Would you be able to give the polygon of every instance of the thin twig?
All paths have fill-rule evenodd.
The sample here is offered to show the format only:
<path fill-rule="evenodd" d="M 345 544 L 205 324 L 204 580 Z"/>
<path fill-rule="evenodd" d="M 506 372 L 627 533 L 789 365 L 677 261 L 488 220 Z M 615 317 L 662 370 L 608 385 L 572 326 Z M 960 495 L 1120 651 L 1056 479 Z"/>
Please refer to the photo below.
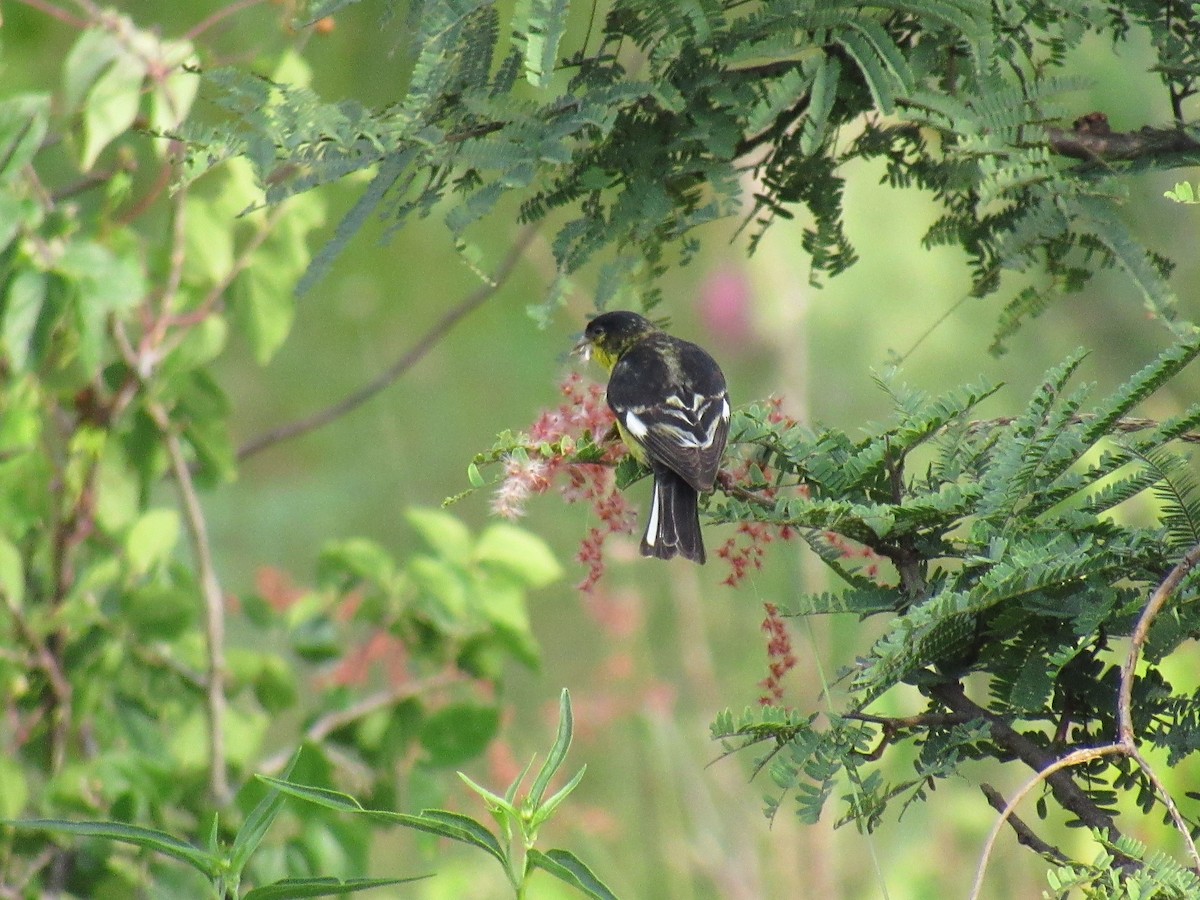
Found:
<path fill-rule="evenodd" d="M 81 30 L 88 28 L 91 23 L 86 20 L 78 18 L 65 10 L 45 0 L 17 0 L 25 5 L 51 17 L 73 28 Z"/>
<path fill-rule="evenodd" d="M 214 802 L 219 806 L 227 805 L 231 796 L 227 775 L 224 730 L 226 704 L 224 647 L 225 637 L 225 618 L 224 601 L 212 556 L 206 521 L 182 447 L 182 443 L 165 410 L 157 403 L 148 405 L 148 410 L 165 439 L 172 469 L 179 493 L 199 573 L 205 609 L 205 625 L 207 649 L 207 671 L 205 683 L 209 724 L 209 787 Z"/>
<path fill-rule="evenodd" d="M 1200 544 L 1190 550 L 1171 571 L 1155 591 L 1142 613 L 1132 633 L 1129 651 L 1121 672 L 1118 706 L 1118 739 L 1131 745 L 1134 740 L 1132 721 L 1132 690 L 1136 668 L 1152 622 L 1189 572 L 1200 562 Z"/>
<path fill-rule="evenodd" d="M 46 707 L 51 720 L 52 748 L 52 768 L 56 773 L 60 770 L 65 759 L 66 745 L 65 729 L 72 718 L 72 706 L 73 688 L 58 658 L 47 643 L 41 639 L 7 592 L 2 592 L 6 607 L 15 625 L 18 634 L 31 650 L 37 665 L 46 675 L 53 701 Z"/>
<path fill-rule="evenodd" d="M 536 233 L 534 226 L 528 226 L 520 233 L 508 254 L 492 276 L 492 281 L 479 287 L 448 312 L 406 352 L 394 363 L 372 381 L 341 400 L 303 419 L 281 426 L 249 440 L 237 451 L 237 459 L 241 461 L 276 444 L 310 432 L 354 410 L 394 383 L 434 348 L 452 329 L 457 323 L 494 296 L 512 272 Z"/>
<path fill-rule="evenodd" d="M 455 670 L 447 670 L 422 680 L 397 684 L 369 695 L 345 708 L 331 711 L 317 718 L 305 731 L 304 741 L 319 742 L 334 731 L 357 721 L 378 710 L 388 708 L 410 699 L 454 684 L 462 680 L 464 676 Z M 273 755 L 261 763 L 260 771 L 265 774 L 272 774 L 281 770 L 291 757 L 291 751 Z"/>
<path fill-rule="evenodd" d="M 189 41 L 193 41 L 205 32 L 227 18 L 254 6 L 266 2 L 266 0 L 239 0 L 214 12 L 199 22 L 185 33 L 184 38 Z"/>
<path fill-rule="evenodd" d="M 196 561 L 205 609 L 205 625 L 207 649 L 207 670 L 204 682 L 209 722 L 209 786 L 213 801 L 220 806 L 226 805 L 231 797 L 227 774 L 224 735 L 225 707 L 225 671 L 224 648 L 225 636 L 224 601 L 212 555 L 206 522 L 179 436 L 165 408 L 158 402 L 148 402 L 145 408 L 164 438 Z M 111 324 L 114 341 L 129 367 L 144 385 L 153 364 L 139 358 L 122 323 L 116 320 Z"/>
<path fill-rule="evenodd" d="M 172 236 L 170 249 L 168 274 L 162 294 L 158 301 L 159 313 L 143 341 L 160 347 L 166 335 L 170 316 L 169 311 L 174 305 L 179 290 L 182 283 L 187 251 L 187 219 L 186 215 L 188 191 L 182 187 L 175 194 L 172 205 Z"/>
<path fill-rule="evenodd" d="M 1196 870 L 1200 872 L 1200 853 L 1191 835 L 1191 830 L 1164 785 L 1137 748 L 1132 721 L 1132 691 L 1139 659 L 1153 621 L 1184 579 L 1200 561 L 1200 544 L 1196 544 L 1172 570 L 1155 591 L 1139 619 L 1131 637 L 1130 648 L 1121 673 L 1117 715 L 1119 740 L 1127 749 L 1127 754 L 1138 763 L 1161 797 L 1177 829 L 1183 838 Z"/>

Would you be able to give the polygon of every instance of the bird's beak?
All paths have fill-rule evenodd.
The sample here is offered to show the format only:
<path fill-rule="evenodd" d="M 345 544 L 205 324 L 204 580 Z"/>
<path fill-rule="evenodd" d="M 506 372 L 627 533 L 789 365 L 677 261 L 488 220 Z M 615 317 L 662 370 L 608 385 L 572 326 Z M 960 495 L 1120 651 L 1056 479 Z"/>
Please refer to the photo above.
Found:
<path fill-rule="evenodd" d="M 573 347 L 571 354 L 580 356 L 586 361 L 590 360 L 592 344 L 585 336 Z"/>

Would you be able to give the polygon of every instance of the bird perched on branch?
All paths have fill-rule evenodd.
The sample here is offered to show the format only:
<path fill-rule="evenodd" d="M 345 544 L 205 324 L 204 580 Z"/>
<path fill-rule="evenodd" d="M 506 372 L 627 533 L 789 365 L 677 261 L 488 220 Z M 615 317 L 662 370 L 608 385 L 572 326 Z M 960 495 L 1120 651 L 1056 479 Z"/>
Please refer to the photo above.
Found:
<path fill-rule="evenodd" d="M 607 400 L 616 417 L 618 429 L 632 455 L 651 469 L 654 481 L 653 500 L 641 548 L 642 555 L 668 559 L 680 555 L 703 565 L 706 558 L 699 522 L 698 493 L 712 491 L 728 436 L 730 408 L 724 375 L 715 360 L 698 345 L 668 335 L 643 316 L 627 311 L 613 311 L 591 319 L 576 350 L 595 357 L 608 373 Z"/>

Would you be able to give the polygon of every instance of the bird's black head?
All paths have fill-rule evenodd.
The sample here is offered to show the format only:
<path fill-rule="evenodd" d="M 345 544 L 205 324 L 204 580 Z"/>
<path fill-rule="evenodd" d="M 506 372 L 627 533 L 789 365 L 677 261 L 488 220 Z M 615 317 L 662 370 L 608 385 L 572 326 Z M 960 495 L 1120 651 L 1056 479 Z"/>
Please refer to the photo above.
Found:
<path fill-rule="evenodd" d="M 632 342 L 644 335 L 655 330 L 655 326 L 645 317 L 630 311 L 614 311 L 601 314 L 590 321 L 585 330 L 584 336 L 585 340 L 602 350 L 619 355 L 622 350 Z"/>

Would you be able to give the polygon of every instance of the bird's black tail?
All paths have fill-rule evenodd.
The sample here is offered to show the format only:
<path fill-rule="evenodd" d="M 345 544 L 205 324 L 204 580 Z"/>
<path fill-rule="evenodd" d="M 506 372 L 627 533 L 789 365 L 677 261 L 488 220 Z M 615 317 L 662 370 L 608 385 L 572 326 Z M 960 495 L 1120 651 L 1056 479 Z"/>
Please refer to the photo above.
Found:
<path fill-rule="evenodd" d="M 653 500 L 645 534 L 641 543 L 641 551 L 644 556 L 668 559 L 680 555 L 699 564 L 705 564 L 706 558 L 698 516 L 698 492 L 670 468 L 655 464 L 653 468 L 654 480 Z"/>

